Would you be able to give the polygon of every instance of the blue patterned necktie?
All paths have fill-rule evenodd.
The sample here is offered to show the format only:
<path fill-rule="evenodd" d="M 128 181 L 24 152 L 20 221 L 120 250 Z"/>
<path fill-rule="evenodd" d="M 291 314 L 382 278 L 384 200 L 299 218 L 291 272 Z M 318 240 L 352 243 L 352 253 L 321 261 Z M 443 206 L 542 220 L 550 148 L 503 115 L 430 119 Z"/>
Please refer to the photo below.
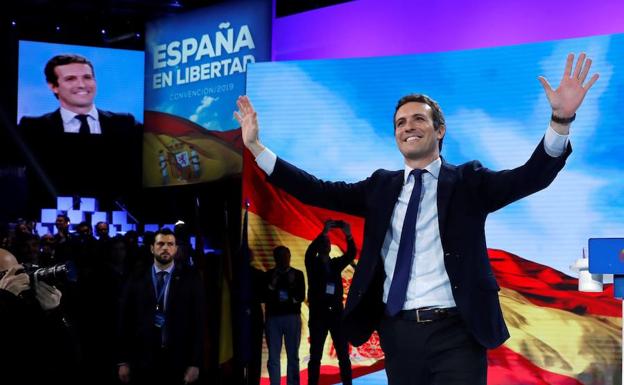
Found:
<path fill-rule="evenodd" d="M 407 208 L 402 228 L 399 246 L 393 275 L 386 306 L 386 311 L 388 315 L 393 316 L 402 310 L 405 302 L 408 285 L 414 257 L 414 249 L 416 234 L 416 224 L 419 205 L 422 188 L 422 175 L 425 170 L 417 169 L 413 169 L 409 174 L 414 177 L 414 184 Z"/>
<path fill-rule="evenodd" d="M 158 307 L 160 311 L 164 311 L 164 296 L 165 296 L 163 292 L 164 288 L 165 276 L 169 273 L 166 271 L 161 271 L 157 273 L 157 291 Z"/>

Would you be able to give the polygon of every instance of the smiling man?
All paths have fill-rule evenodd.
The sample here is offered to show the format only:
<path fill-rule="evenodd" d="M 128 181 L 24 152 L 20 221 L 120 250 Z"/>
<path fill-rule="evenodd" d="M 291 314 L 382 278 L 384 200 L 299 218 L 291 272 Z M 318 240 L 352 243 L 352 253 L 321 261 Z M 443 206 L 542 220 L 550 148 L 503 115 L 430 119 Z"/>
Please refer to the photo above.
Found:
<path fill-rule="evenodd" d="M 447 129 L 443 114 L 438 104 L 426 95 L 414 94 L 401 98 L 396 106 L 393 123 L 396 143 L 404 159 L 404 169 L 396 171 L 378 170 L 365 180 L 355 183 L 321 181 L 279 158 L 260 142 L 257 114 L 247 97 L 239 98 L 236 118 L 241 125 L 244 144 L 256 158 L 257 165 L 267 174 L 269 182 L 285 190 L 307 204 L 356 215 L 365 218 L 364 235 L 360 258 L 349 291 L 344 313 L 345 331 L 350 342 L 357 346 L 365 343 L 376 329 L 379 333 L 381 346 L 385 354 L 385 365 L 389 385 L 424 385 L 485 385 L 487 381 L 487 349 L 498 347 L 509 337 L 498 298 L 499 288 L 489 263 L 484 227 L 488 214 L 548 186 L 564 166 L 571 149 L 568 138 L 570 125 L 588 90 L 598 78 L 597 73 L 587 80 L 592 61 L 582 53 L 574 66 L 574 54 L 569 54 L 558 89 L 553 90 L 544 77 L 539 78 L 552 109 L 552 116 L 544 137 L 526 163 L 512 170 L 492 171 L 473 161 L 458 165 L 449 164 L 439 156 Z"/>
<path fill-rule="evenodd" d="M 130 114 L 116 113 L 96 108 L 94 101 L 97 93 L 97 85 L 94 65 L 87 58 L 74 54 L 65 54 L 52 57 L 45 65 L 44 72 L 47 85 L 59 103 L 59 108 L 53 112 L 36 117 L 23 117 L 19 124 L 21 134 L 34 157 L 27 160 L 31 180 L 37 178 L 38 182 L 31 190 L 42 187 L 53 197 L 59 194 L 77 195 L 105 193 L 111 191 L 113 187 L 125 189 L 130 186 L 138 187 L 140 177 L 141 127 Z M 112 185 L 111 180 L 121 180 L 122 183 Z"/>

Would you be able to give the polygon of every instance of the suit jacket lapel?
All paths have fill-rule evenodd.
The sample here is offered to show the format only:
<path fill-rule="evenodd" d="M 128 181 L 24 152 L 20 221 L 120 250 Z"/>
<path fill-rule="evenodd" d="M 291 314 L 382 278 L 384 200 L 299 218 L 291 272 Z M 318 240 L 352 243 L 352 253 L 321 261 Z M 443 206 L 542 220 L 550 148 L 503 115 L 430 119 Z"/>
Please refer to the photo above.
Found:
<path fill-rule="evenodd" d="M 174 298 L 178 289 L 178 284 L 179 286 L 181 272 L 177 265 L 175 265 L 169 282 L 169 285 L 166 302 L 167 301 L 166 307 L 168 313 L 171 309 L 171 305 L 172 307 L 176 302 Z"/>
<path fill-rule="evenodd" d="M 156 305 L 156 291 L 152 277 L 152 271 L 153 267 L 151 265 L 149 270 L 146 275 L 145 273 L 143 285 L 147 288 L 147 300 L 148 298 L 150 304 L 150 308 L 154 308 Z"/>
<path fill-rule="evenodd" d="M 58 135 L 63 135 L 65 132 L 64 126 L 62 118 L 60 111 L 60 108 L 55 111 L 49 115 L 50 121 L 50 127 L 54 127 L 52 128 L 56 131 L 55 134 Z"/>
<path fill-rule="evenodd" d="M 444 241 L 446 219 L 448 215 L 448 207 L 457 178 L 456 170 L 455 167 L 449 164 L 443 159 L 438 180 L 437 202 L 438 210 L 439 229 L 440 231 L 441 240 Z"/>
<path fill-rule="evenodd" d="M 102 134 L 108 133 L 109 129 L 110 118 L 110 114 L 106 111 L 101 110 L 97 108 L 98 114 L 98 120 L 100 124 L 100 129 Z"/>
<path fill-rule="evenodd" d="M 392 175 L 390 182 L 390 187 L 388 190 L 388 195 L 384 197 L 383 201 L 381 203 L 381 208 L 380 213 L 381 215 L 379 223 L 383 226 L 382 230 L 384 235 L 390 224 L 391 217 L 395 206 L 403 186 L 404 182 L 404 172 L 405 171 L 401 170 Z"/>

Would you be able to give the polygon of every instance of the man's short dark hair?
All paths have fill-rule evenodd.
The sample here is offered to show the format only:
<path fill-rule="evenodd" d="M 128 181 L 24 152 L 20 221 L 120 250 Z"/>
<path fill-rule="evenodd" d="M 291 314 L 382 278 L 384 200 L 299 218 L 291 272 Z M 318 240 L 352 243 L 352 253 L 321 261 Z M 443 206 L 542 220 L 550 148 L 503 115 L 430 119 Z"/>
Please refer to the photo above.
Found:
<path fill-rule="evenodd" d="M 70 220 L 67 214 L 62 213 L 58 213 L 60 214 L 57 214 L 57 218 L 60 217 L 62 217 L 63 218 L 65 222 L 69 223 L 70 221 Z"/>
<path fill-rule="evenodd" d="M 94 77 L 95 77 L 95 73 L 93 65 L 89 60 L 84 57 L 80 55 L 74 54 L 64 54 L 60 55 L 57 55 L 51 58 L 46 64 L 44 69 L 44 73 L 46 78 L 46 82 L 58 87 L 58 78 L 54 69 L 58 66 L 70 64 L 75 63 L 81 64 L 85 64 L 89 65 L 92 71 Z"/>
<path fill-rule="evenodd" d="M 288 247 L 281 245 L 274 248 L 273 253 L 274 259 L 282 258 L 288 255 L 290 255 L 290 251 Z"/>
<path fill-rule="evenodd" d="M 165 235 L 163 236 L 172 235 L 175 239 L 175 234 L 171 229 L 164 227 L 158 230 L 154 233 L 154 237 L 152 241 L 152 245 L 154 245 L 156 240 L 156 237 L 159 235 Z"/>
<path fill-rule="evenodd" d="M 396 131 L 395 118 L 396 120 L 396 115 L 400 107 L 407 103 L 414 102 L 425 104 L 431 107 L 433 124 L 436 131 L 438 131 L 441 126 L 446 126 L 445 121 L 444 115 L 438 103 L 434 100 L 426 95 L 422 94 L 408 94 L 410 95 L 403 96 L 398 102 L 394 112 L 393 121 L 393 126 Z M 439 142 L 439 150 L 441 151 L 442 148 L 443 138 Z"/>

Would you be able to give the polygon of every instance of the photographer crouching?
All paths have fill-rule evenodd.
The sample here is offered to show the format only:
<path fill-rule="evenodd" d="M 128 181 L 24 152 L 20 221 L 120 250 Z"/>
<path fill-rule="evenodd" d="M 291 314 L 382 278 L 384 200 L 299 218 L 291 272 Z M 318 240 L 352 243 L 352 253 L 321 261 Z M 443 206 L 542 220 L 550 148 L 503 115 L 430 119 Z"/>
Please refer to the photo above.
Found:
<path fill-rule="evenodd" d="M 4 385 L 64 383 L 72 383 L 73 379 L 72 371 L 75 357 L 71 335 L 59 308 L 61 293 L 56 287 L 39 279 L 43 271 L 27 273 L 10 252 L 0 248 L 0 367 L 4 368 L 0 375 L 1 381 Z"/>

